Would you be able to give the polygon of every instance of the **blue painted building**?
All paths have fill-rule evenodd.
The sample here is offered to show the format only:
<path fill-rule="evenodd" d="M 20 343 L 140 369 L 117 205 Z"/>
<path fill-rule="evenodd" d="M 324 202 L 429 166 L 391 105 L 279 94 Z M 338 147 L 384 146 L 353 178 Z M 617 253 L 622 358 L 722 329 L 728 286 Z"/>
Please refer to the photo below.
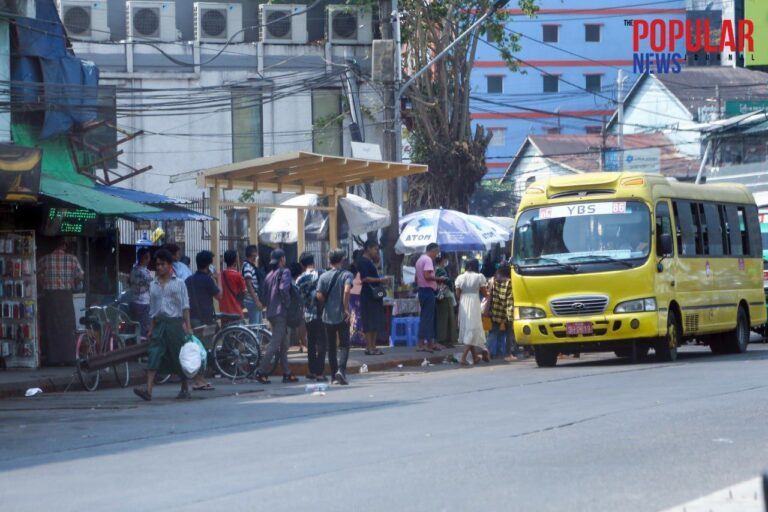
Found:
<path fill-rule="evenodd" d="M 506 29 L 522 34 L 520 41 L 522 50 L 515 55 L 519 60 L 519 71 L 511 71 L 500 57 L 498 49 L 484 42 L 479 45 L 472 78 L 472 100 L 470 106 L 474 125 L 481 124 L 495 133 L 488 151 L 488 178 L 500 178 L 528 134 L 600 132 L 603 117 L 608 119 L 615 110 L 617 72 L 622 68 L 627 78 L 623 89 L 626 93 L 637 77 L 633 72 L 633 48 L 631 20 L 676 19 L 685 21 L 687 0 L 541 0 L 539 12 L 535 18 L 529 18 L 518 10 L 510 9 L 511 17 Z M 641 43 L 640 51 L 650 51 L 648 40 Z"/>

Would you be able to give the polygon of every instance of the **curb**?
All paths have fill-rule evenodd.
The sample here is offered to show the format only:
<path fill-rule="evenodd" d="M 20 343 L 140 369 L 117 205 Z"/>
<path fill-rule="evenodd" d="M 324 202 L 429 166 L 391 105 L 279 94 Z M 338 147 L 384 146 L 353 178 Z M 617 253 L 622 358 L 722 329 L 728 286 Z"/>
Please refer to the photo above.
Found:
<path fill-rule="evenodd" d="M 35 377 L 10 383 L 0 384 L 0 399 L 24 397 L 26 390 L 30 388 L 41 388 L 44 393 L 64 392 L 69 387 L 70 391 L 83 391 L 73 366 L 70 375 L 53 377 Z M 348 365 L 348 374 L 358 374 L 362 364 L 367 364 L 369 372 L 378 372 L 396 369 L 401 365 L 405 367 L 419 367 L 425 358 L 431 363 L 436 365 L 443 362 L 447 355 L 434 355 L 430 356 L 418 355 L 414 357 L 403 357 L 380 362 L 365 362 L 355 361 Z M 145 383 L 144 366 L 137 363 L 131 366 L 129 387 Z M 308 372 L 306 361 L 289 362 L 291 373 L 297 376 L 305 376 Z M 102 376 L 98 390 L 105 389 L 118 388 L 119 386 L 111 376 Z M 279 375 L 283 372 L 279 367 L 274 375 Z"/>

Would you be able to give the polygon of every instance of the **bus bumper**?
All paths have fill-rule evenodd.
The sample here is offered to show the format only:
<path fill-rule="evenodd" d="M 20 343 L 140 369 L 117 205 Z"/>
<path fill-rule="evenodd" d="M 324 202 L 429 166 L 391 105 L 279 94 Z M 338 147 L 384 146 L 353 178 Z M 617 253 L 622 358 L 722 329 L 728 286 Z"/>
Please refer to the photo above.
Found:
<path fill-rule="evenodd" d="M 631 314 L 614 314 L 595 317 L 554 317 L 531 320 L 515 320 L 514 327 L 517 344 L 525 346 L 547 344 L 598 344 L 607 342 L 637 340 L 643 339 L 654 340 L 665 333 L 659 333 L 659 312 L 642 312 Z M 591 324 L 592 333 L 576 334 L 568 334 L 566 324 Z"/>

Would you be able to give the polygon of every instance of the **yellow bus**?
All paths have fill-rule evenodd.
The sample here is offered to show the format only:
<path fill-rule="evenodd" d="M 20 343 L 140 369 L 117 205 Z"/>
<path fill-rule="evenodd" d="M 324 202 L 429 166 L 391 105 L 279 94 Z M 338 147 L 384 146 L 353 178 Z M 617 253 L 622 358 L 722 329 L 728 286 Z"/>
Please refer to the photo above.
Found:
<path fill-rule="evenodd" d="M 520 345 L 533 347 L 538 366 L 555 366 L 559 355 L 604 350 L 637 360 L 653 349 L 659 361 L 675 361 L 680 343 L 693 338 L 707 342 L 714 353 L 738 353 L 747 350 L 751 328 L 765 324 L 766 312 L 763 279 L 762 245 L 757 207 L 750 192 L 741 185 L 694 185 L 659 176 L 635 173 L 594 173 L 556 178 L 530 184 L 523 197 L 516 218 L 513 244 L 512 269 L 516 339 Z"/>

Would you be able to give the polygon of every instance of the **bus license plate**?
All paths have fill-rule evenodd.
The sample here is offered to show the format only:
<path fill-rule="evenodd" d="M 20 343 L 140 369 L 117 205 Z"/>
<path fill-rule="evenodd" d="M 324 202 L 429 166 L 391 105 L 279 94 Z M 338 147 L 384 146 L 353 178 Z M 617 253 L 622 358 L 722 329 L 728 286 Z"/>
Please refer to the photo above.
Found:
<path fill-rule="evenodd" d="M 573 323 L 566 323 L 566 333 L 568 336 L 583 335 L 589 335 L 593 334 L 593 326 L 591 322 L 575 322 Z"/>

